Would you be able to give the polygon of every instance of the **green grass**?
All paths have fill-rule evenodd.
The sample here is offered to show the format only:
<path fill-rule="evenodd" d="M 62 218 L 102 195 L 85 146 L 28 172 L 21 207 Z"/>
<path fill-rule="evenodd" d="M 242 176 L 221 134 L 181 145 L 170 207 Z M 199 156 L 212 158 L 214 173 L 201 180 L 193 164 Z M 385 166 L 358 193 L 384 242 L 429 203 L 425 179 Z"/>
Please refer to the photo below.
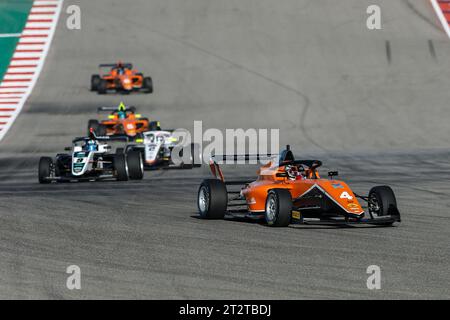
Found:
<path fill-rule="evenodd" d="M 0 49 L 1 47 L 0 54 L 0 80 L 3 79 L 3 76 L 9 64 L 10 59 L 13 54 L 14 50 L 16 46 L 17 38 L 0 38 Z"/>
<path fill-rule="evenodd" d="M 27 18 L 33 2 L 32 0 L 0 0 L 0 34 L 21 33 L 26 23 Z M 10 38 L 0 38 L 0 80 L 3 79 L 3 76 L 9 64 L 10 59 L 13 53 L 19 38 L 15 37 Z"/>
<path fill-rule="evenodd" d="M 20 33 L 22 30 L 26 22 L 28 14 L 32 6 L 33 0 L 0 0 L 0 33 Z"/>

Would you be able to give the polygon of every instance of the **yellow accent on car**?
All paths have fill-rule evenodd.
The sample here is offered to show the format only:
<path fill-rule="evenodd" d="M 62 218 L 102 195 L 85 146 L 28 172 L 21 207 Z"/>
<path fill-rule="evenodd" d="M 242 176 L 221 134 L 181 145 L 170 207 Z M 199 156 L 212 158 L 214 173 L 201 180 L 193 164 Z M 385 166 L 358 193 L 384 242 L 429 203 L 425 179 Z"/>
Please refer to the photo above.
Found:
<path fill-rule="evenodd" d="M 125 106 L 124 102 L 120 102 L 119 106 L 118 107 L 118 111 L 124 111 L 126 110 L 126 106 Z"/>
<path fill-rule="evenodd" d="M 144 139 L 136 139 L 135 141 L 138 143 L 143 143 L 144 141 Z"/>
<path fill-rule="evenodd" d="M 143 116 L 140 114 L 135 114 L 136 119 L 137 118 L 141 118 Z"/>
<path fill-rule="evenodd" d="M 292 211 L 292 218 L 298 220 L 302 219 L 301 218 L 301 212 L 299 211 Z"/>
<path fill-rule="evenodd" d="M 109 120 L 110 119 L 114 119 L 116 117 L 113 115 L 108 115 Z"/>

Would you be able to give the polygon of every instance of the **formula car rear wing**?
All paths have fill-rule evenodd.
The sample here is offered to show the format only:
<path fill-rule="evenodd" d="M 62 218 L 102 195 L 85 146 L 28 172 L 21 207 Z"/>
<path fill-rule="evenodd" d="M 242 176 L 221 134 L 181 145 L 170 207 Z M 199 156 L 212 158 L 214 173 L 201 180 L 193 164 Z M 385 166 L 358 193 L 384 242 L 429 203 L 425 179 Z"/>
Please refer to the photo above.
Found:
<path fill-rule="evenodd" d="M 263 160 L 271 160 L 278 156 L 278 154 L 264 154 L 266 155 L 258 154 L 250 155 L 249 153 L 244 155 L 212 155 L 210 159 L 210 169 L 214 177 L 221 180 L 221 181 L 225 182 L 224 176 L 222 171 L 217 161 L 226 161 L 228 160 L 237 161 L 241 160 L 246 161 L 254 160 L 258 161 Z M 227 181 L 226 184 L 230 185 L 247 183 L 247 181 Z"/>
<path fill-rule="evenodd" d="M 72 140 L 73 145 L 74 144 L 78 142 L 91 140 L 104 141 L 122 141 L 129 142 L 129 138 L 126 134 L 107 136 L 97 136 L 94 129 L 90 127 L 90 132 L 88 137 L 78 137 Z"/>
<path fill-rule="evenodd" d="M 101 64 L 100 63 L 99 68 L 112 68 L 117 66 L 119 64 L 115 63 L 110 63 L 106 64 Z M 133 68 L 133 64 L 131 63 L 122 63 L 122 65 L 124 68 L 131 69 Z"/>
<path fill-rule="evenodd" d="M 129 137 L 125 135 L 116 135 L 112 136 L 98 136 L 93 139 L 92 139 L 89 137 L 78 137 L 72 140 L 73 145 L 74 144 L 83 141 L 93 140 L 102 141 L 120 141 L 129 142 Z"/>
<path fill-rule="evenodd" d="M 117 112 L 118 110 L 118 108 L 116 107 L 99 107 L 97 110 L 97 112 Z M 126 107 L 124 111 L 134 112 L 136 111 L 136 107 L 132 106 L 128 107 Z"/>

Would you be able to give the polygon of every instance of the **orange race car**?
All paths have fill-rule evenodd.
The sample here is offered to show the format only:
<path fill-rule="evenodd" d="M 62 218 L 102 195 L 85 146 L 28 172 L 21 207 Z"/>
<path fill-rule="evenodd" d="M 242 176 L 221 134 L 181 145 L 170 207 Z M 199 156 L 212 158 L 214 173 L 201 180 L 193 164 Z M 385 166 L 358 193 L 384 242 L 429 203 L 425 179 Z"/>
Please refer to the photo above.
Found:
<path fill-rule="evenodd" d="M 98 108 L 98 112 L 105 111 L 112 111 L 108 117 L 108 120 L 104 120 L 100 121 L 91 119 L 88 123 L 88 133 L 92 129 L 98 136 L 102 136 L 125 135 L 131 138 L 137 138 L 142 137 L 143 132 L 155 130 L 160 130 L 159 122 L 155 121 L 151 122 L 147 118 L 143 118 L 141 115 L 136 113 L 136 107 L 126 107 L 122 102 L 117 108 L 105 107 Z"/>
<path fill-rule="evenodd" d="M 153 93 L 153 83 L 151 77 L 146 77 L 141 73 L 133 69 L 133 65 L 130 63 L 125 63 L 119 62 L 115 64 L 99 64 L 100 74 L 91 75 L 91 91 L 96 91 L 100 94 L 105 94 L 109 90 L 115 90 L 116 92 L 129 93 L 133 91 L 139 91 L 141 90 L 147 93 Z"/>
<path fill-rule="evenodd" d="M 323 164 L 317 160 L 295 160 L 292 152 L 289 147 L 281 153 L 278 163 L 271 161 L 260 168 L 256 181 L 225 181 L 223 174 L 216 160 L 221 157 L 213 157 L 210 164 L 214 179 L 206 179 L 201 184 L 198 193 L 198 209 L 201 217 L 209 219 L 221 219 L 228 215 L 239 217 L 264 219 L 270 227 L 285 227 L 292 223 L 297 224 L 359 224 L 363 223 L 389 226 L 396 222 L 400 222 L 400 213 L 398 209 L 395 196 L 391 188 L 387 186 L 378 186 L 371 189 L 368 196 L 361 196 L 353 192 L 345 182 L 332 179 L 339 174 L 335 172 L 328 172 L 329 179 L 322 179 L 317 169 Z M 369 217 L 365 217 L 365 211 L 358 201 L 358 198 L 367 202 L 367 210 Z M 242 158 L 247 161 L 253 157 L 259 160 L 261 156 L 254 156 L 246 155 Z M 230 187 L 241 186 L 241 190 L 231 190 Z M 227 160 L 230 156 L 222 156 L 222 160 Z M 237 161 L 240 156 L 232 156 Z"/>

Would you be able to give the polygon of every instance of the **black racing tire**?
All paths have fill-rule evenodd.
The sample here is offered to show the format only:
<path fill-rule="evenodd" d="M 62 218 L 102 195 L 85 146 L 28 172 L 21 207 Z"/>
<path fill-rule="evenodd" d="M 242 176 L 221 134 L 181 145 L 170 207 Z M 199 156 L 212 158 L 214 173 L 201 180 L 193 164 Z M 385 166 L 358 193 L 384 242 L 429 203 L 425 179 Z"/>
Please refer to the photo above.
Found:
<path fill-rule="evenodd" d="M 144 169 L 143 160 L 141 154 L 141 152 L 136 150 L 132 150 L 127 153 L 127 162 L 129 174 L 129 178 L 132 180 L 142 180 L 144 175 Z"/>
<path fill-rule="evenodd" d="M 95 133 L 96 132 L 97 132 L 99 126 L 99 122 L 98 120 L 90 119 L 88 122 L 87 133 L 88 137 L 90 134 L 90 130 L 93 129 Z"/>
<path fill-rule="evenodd" d="M 199 144 L 192 143 L 191 146 L 191 153 L 193 160 L 193 166 L 194 168 L 203 166 L 202 165 L 202 163 L 203 159 L 201 149 Z"/>
<path fill-rule="evenodd" d="M 101 79 L 99 75 L 92 75 L 91 78 L 91 91 L 97 91 L 98 89 L 99 84 Z"/>
<path fill-rule="evenodd" d="M 128 179 L 128 168 L 125 154 L 116 154 L 114 157 L 114 166 L 116 173 L 116 177 L 118 181 L 127 181 Z"/>
<path fill-rule="evenodd" d="M 227 208 L 228 197 L 225 183 L 220 180 L 216 179 L 205 179 L 201 184 L 198 191 L 198 199 L 197 201 L 199 213 L 201 218 L 206 219 L 223 219 L 225 216 Z"/>
<path fill-rule="evenodd" d="M 54 165 L 53 160 L 49 157 L 41 157 L 39 163 L 38 173 L 38 177 L 39 183 L 44 184 L 48 184 L 52 182 L 46 178 L 51 176 L 53 169 Z"/>
<path fill-rule="evenodd" d="M 146 89 L 146 93 L 150 94 L 153 93 L 153 82 L 151 77 L 145 77 L 143 80 L 143 84 L 142 86 L 145 91 Z"/>
<path fill-rule="evenodd" d="M 98 126 L 96 131 L 95 132 L 97 136 L 106 136 L 107 132 L 107 127 L 105 125 L 101 124 L 98 125 L 100 126 Z"/>
<path fill-rule="evenodd" d="M 265 213 L 265 219 L 268 226 L 273 227 L 287 227 L 291 223 L 292 207 L 292 197 L 290 192 L 286 189 L 273 189 L 268 192 L 266 200 Z"/>
<path fill-rule="evenodd" d="M 115 154 L 117 155 L 120 154 L 124 154 L 124 148 L 118 147 L 120 148 L 116 148 Z"/>
<path fill-rule="evenodd" d="M 184 169 L 191 169 L 195 167 L 201 167 L 202 162 L 202 158 L 200 153 L 200 149 L 198 144 L 191 143 L 190 145 L 189 152 L 190 152 L 189 157 L 189 162 L 185 163 L 183 163 L 181 167 Z M 181 149 L 181 156 L 183 156 L 183 149 L 182 151 Z"/>
<path fill-rule="evenodd" d="M 388 186 L 376 186 L 371 189 L 368 196 L 369 200 L 369 212 L 374 216 L 389 216 L 387 215 L 396 216 L 400 216 L 400 214 L 397 207 L 397 203 L 395 195 L 392 189 Z"/>
<path fill-rule="evenodd" d="M 187 162 L 183 162 L 181 165 L 181 168 L 184 169 L 192 169 L 194 166 L 194 161 L 192 149 L 192 143 L 189 147 L 187 146 L 183 147 L 181 151 L 180 150 L 180 155 L 184 160 L 184 152 L 185 150 L 189 152 L 189 159 Z"/>
<path fill-rule="evenodd" d="M 98 82 L 98 86 L 97 88 L 98 94 L 106 94 L 107 92 L 107 81 L 103 79 L 100 79 L 99 84 Z"/>

